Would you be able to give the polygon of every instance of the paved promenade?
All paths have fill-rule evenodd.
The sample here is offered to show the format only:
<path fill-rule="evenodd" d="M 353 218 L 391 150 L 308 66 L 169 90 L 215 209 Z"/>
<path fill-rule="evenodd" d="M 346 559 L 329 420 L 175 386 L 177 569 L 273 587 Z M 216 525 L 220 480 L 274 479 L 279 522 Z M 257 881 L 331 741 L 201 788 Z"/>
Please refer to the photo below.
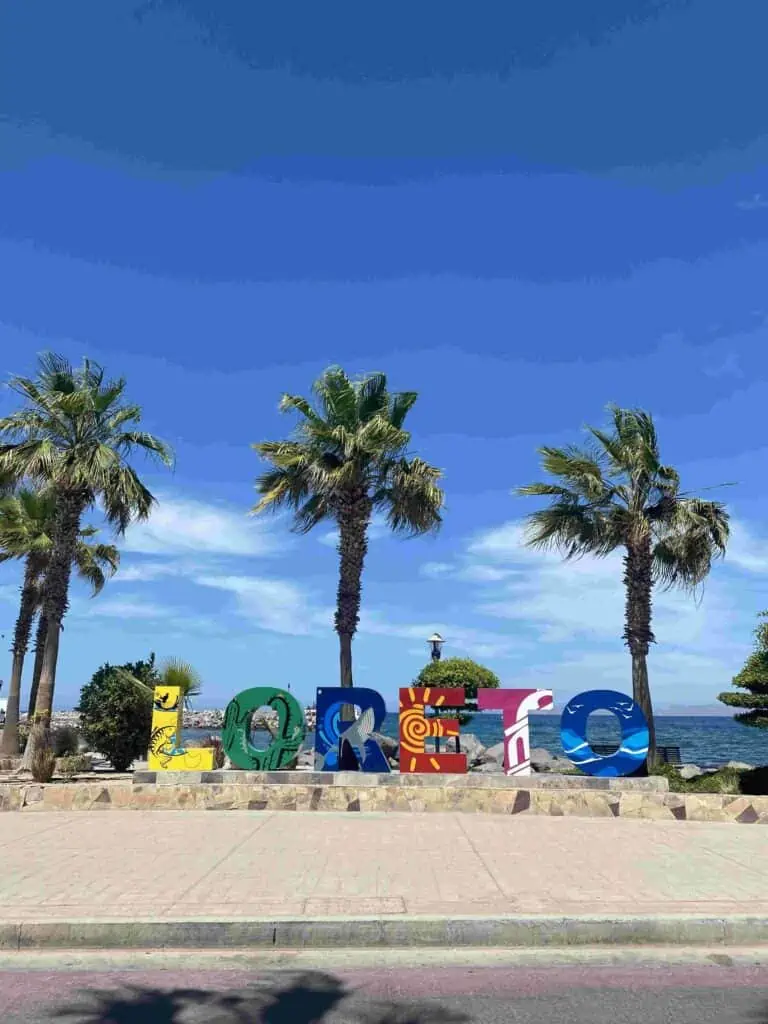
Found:
<path fill-rule="evenodd" d="M 284 917 L 298 918 L 421 915 L 439 916 L 560 915 L 768 915 L 768 828 L 721 824 L 605 819 L 397 813 L 155 812 L 5 814 L 0 817 L 0 924 L 83 919 L 100 920 Z"/>

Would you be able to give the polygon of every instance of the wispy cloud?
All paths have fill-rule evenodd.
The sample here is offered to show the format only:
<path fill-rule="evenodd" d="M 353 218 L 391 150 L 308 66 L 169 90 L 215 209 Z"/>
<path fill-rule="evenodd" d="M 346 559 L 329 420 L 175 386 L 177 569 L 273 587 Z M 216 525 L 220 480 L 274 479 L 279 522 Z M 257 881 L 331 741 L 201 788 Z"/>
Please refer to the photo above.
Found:
<path fill-rule="evenodd" d="M 440 579 L 453 574 L 455 570 L 455 566 L 451 563 L 441 562 L 426 562 L 420 568 L 420 574 L 428 578 L 435 579 Z"/>
<path fill-rule="evenodd" d="M 165 605 L 148 602 L 139 598 L 110 599 L 106 597 L 87 602 L 81 602 L 74 612 L 82 617 L 88 617 L 92 616 L 123 619 L 152 619 L 169 618 L 179 614 L 178 610 Z"/>
<path fill-rule="evenodd" d="M 747 211 L 751 211 L 768 209 L 768 198 L 759 193 L 754 193 L 750 198 L 736 202 L 737 208 Z"/>
<path fill-rule="evenodd" d="M 602 684 L 626 691 L 631 689 L 630 661 L 623 640 L 625 604 L 621 553 L 601 559 L 590 557 L 566 562 L 555 552 L 538 551 L 525 546 L 525 523 L 517 519 L 472 536 L 455 562 L 429 563 L 421 569 L 425 576 L 448 582 L 472 579 L 476 586 L 463 598 L 470 614 L 507 622 L 512 636 L 532 642 L 515 667 L 514 686 L 549 685 L 565 698 Z M 650 658 L 654 693 L 667 705 L 713 703 L 715 694 L 726 687 L 750 649 L 755 610 L 754 594 L 744 601 L 745 575 L 768 574 L 768 543 L 739 519 L 732 523 L 732 535 L 725 561 L 716 563 L 710 577 L 695 597 L 678 591 L 655 591 L 653 601 L 653 626 L 658 643 L 652 646 Z"/>
<path fill-rule="evenodd" d="M 420 567 L 420 574 L 430 579 L 444 579 L 451 578 L 468 582 L 482 583 L 487 582 L 498 582 L 514 574 L 515 570 L 480 563 L 459 565 L 454 563 L 436 562 L 427 562 Z"/>
<path fill-rule="evenodd" d="M 291 580 L 233 574 L 201 574 L 192 578 L 196 584 L 226 592 L 234 596 L 236 613 L 257 628 L 284 635 L 332 637 L 334 608 L 321 604 L 308 589 Z M 424 654 L 427 638 L 437 629 L 446 638 L 453 650 L 485 658 L 505 656 L 519 644 L 515 639 L 487 630 L 476 629 L 436 620 L 419 622 L 399 621 L 383 611 L 364 607 L 361 612 L 358 634 L 386 636 L 413 641 L 424 641 L 425 647 L 419 653 Z"/>
<path fill-rule="evenodd" d="M 459 626 L 448 622 L 437 622 L 405 623 L 393 621 L 380 612 L 364 609 L 361 614 L 359 629 L 362 634 L 375 634 L 424 641 L 424 649 L 418 648 L 409 649 L 424 654 L 427 639 L 435 630 L 442 635 L 453 650 L 484 658 L 503 657 L 519 644 L 512 638 L 490 631 Z"/>
<path fill-rule="evenodd" d="M 147 522 L 134 524 L 127 531 L 123 546 L 126 551 L 161 556 L 202 555 L 259 556 L 268 555 L 284 544 L 284 539 L 279 541 L 266 524 L 230 507 L 163 495 Z"/>
<path fill-rule="evenodd" d="M 298 636 L 316 633 L 321 628 L 328 630 L 332 625 L 332 613 L 315 605 L 302 587 L 293 582 L 280 579 L 238 575 L 199 575 L 194 578 L 194 583 L 227 592 L 235 596 L 237 612 L 259 628 L 282 634 Z"/>
<path fill-rule="evenodd" d="M 515 622 L 521 628 L 536 635 L 539 641 L 558 644 L 579 639 L 606 641 L 620 637 L 623 630 L 625 597 L 622 558 L 619 552 L 604 558 L 586 557 L 565 562 L 556 552 L 536 551 L 524 545 L 524 523 L 513 521 L 477 536 L 468 544 L 467 555 L 471 565 L 476 558 L 479 565 L 501 566 L 516 571 L 501 587 L 489 588 L 489 599 L 481 599 L 476 609 L 481 613 Z M 711 646 L 714 629 L 721 641 L 732 619 L 732 606 L 722 589 L 713 580 L 705 591 L 705 599 L 698 603 L 685 593 L 657 591 L 654 596 L 654 624 L 658 636 L 665 636 L 678 645 L 687 643 Z"/>
<path fill-rule="evenodd" d="M 726 559 L 728 564 L 736 566 L 751 573 L 768 573 L 768 541 L 757 537 L 742 521 L 732 521 L 731 526 L 731 534 L 728 546 Z"/>
<path fill-rule="evenodd" d="M 175 575 L 184 575 L 189 569 L 188 563 L 172 561 L 165 562 L 142 562 L 122 567 L 114 578 L 112 585 L 116 583 L 141 582 L 148 582 Z"/>
<path fill-rule="evenodd" d="M 703 371 L 707 376 L 714 377 L 727 377 L 742 378 L 744 373 L 740 366 L 738 357 L 736 353 L 731 352 L 726 355 L 722 362 L 713 365 L 708 367 L 704 367 Z"/>

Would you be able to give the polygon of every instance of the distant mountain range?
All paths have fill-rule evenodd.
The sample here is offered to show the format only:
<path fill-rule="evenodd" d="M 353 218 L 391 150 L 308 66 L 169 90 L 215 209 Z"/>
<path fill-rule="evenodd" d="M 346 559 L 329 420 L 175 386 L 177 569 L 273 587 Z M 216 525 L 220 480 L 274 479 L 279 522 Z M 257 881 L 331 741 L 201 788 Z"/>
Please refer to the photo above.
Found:
<path fill-rule="evenodd" d="M 725 717 L 732 718 L 736 712 L 725 705 L 716 704 L 700 705 L 680 705 L 662 704 L 654 707 L 655 717 Z M 561 714 L 564 705 L 556 701 L 556 707 L 551 711 L 536 712 L 535 714 L 549 715 L 553 714 L 557 715 Z"/>
<path fill-rule="evenodd" d="M 661 705 L 655 710 L 657 715 L 664 716 L 700 716 L 723 717 L 732 717 L 736 712 L 725 705 L 721 704 L 713 704 L 711 705 Z"/>

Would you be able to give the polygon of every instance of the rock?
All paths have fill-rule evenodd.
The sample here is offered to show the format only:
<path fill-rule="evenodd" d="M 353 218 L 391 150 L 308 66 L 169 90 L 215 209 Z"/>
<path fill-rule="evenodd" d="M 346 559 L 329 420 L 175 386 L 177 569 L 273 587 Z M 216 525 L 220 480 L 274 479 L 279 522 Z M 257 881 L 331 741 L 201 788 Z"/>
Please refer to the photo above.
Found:
<path fill-rule="evenodd" d="M 532 763 L 531 768 L 534 773 L 549 773 L 553 774 L 570 773 L 574 770 L 574 765 L 570 760 L 563 758 L 553 758 L 552 761 Z"/>
<path fill-rule="evenodd" d="M 573 766 L 569 759 L 560 757 L 552 754 L 547 750 L 543 748 L 535 748 L 530 751 L 530 760 L 532 769 L 537 772 L 555 772 L 566 770 Z"/>
<path fill-rule="evenodd" d="M 703 776 L 706 772 L 701 768 L 694 764 L 684 764 L 679 770 L 680 777 L 687 781 Z"/>
<path fill-rule="evenodd" d="M 459 752 L 466 755 L 468 765 L 473 766 L 483 763 L 486 752 L 486 748 L 473 733 L 469 733 L 459 735 Z M 457 753 L 457 744 L 455 738 L 449 738 L 443 744 L 441 741 L 441 748 L 447 753 Z"/>
<path fill-rule="evenodd" d="M 296 769 L 314 769 L 315 765 L 315 753 L 313 748 L 309 749 L 303 749 L 300 751 L 296 760 Z"/>
<path fill-rule="evenodd" d="M 371 738 L 378 742 L 385 757 L 390 760 L 397 758 L 399 753 L 399 744 L 398 740 L 392 738 L 379 733 L 375 732 L 371 734 Z"/>
<path fill-rule="evenodd" d="M 503 774 L 503 765 L 495 760 L 489 760 L 481 763 L 470 768 L 473 773 L 494 774 Z"/>
<path fill-rule="evenodd" d="M 745 763 L 737 761 L 730 761 L 722 767 L 739 771 L 754 771 L 755 766 Z"/>
<path fill-rule="evenodd" d="M 504 759 L 504 742 L 500 742 L 486 749 L 484 757 L 486 762 L 496 762 L 501 765 Z"/>
<path fill-rule="evenodd" d="M 554 755 L 544 748 L 534 748 L 530 750 L 530 757 L 531 763 L 535 763 L 539 762 L 544 763 L 557 759 L 555 754 Z"/>

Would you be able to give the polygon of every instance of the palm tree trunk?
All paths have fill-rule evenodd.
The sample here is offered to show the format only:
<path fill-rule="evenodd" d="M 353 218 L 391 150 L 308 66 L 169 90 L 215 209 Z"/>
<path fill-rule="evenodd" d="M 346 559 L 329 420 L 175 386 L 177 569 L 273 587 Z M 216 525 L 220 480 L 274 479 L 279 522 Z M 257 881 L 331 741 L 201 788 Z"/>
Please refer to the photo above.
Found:
<path fill-rule="evenodd" d="M 367 530 L 372 511 L 370 502 L 364 492 L 358 492 L 344 498 L 340 504 L 338 515 L 339 529 L 339 548 L 340 564 L 335 625 L 340 645 L 340 687 L 353 688 L 352 651 L 352 641 L 358 625 L 361 596 L 362 573 L 367 549 Z M 352 721 L 354 717 L 353 705 L 343 705 L 341 715 L 342 721 Z"/>
<path fill-rule="evenodd" d="M 78 492 L 61 491 L 57 495 L 57 501 L 52 546 L 44 584 L 43 611 L 48 621 L 33 722 L 22 763 L 22 769 L 30 770 L 35 750 L 50 747 L 50 726 L 53 704 L 56 672 L 62 620 L 68 605 L 68 590 L 82 514 L 86 504 L 86 498 Z"/>
<path fill-rule="evenodd" d="M 651 627 L 652 605 L 652 555 L 650 538 L 646 537 L 632 545 L 628 545 L 624 562 L 625 568 L 624 581 L 626 589 L 626 612 L 624 638 L 630 651 L 632 660 L 632 680 L 633 698 L 645 715 L 649 731 L 649 747 L 647 765 L 651 770 L 656 762 L 656 741 L 653 708 L 648 678 L 647 661 L 650 646 L 655 640 Z"/>
<path fill-rule="evenodd" d="M 19 723 L 21 686 L 24 662 L 27 651 L 37 600 L 37 590 L 36 586 L 38 570 L 33 557 L 27 556 L 24 577 L 21 593 L 20 607 L 15 628 L 13 648 L 13 658 L 5 720 L 0 745 L 0 754 L 9 757 L 16 757 L 19 752 Z"/>
<path fill-rule="evenodd" d="M 42 661 L 44 652 L 48 621 L 43 609 L 41 610 L 38 619 L 35 644 L 35 658 L 33 668 L 33 673 L 28 708 L 28 718 L 31 720 L 35 710 L 36 699 L 39 686 L 40 675 L 42 670 Z"/>

